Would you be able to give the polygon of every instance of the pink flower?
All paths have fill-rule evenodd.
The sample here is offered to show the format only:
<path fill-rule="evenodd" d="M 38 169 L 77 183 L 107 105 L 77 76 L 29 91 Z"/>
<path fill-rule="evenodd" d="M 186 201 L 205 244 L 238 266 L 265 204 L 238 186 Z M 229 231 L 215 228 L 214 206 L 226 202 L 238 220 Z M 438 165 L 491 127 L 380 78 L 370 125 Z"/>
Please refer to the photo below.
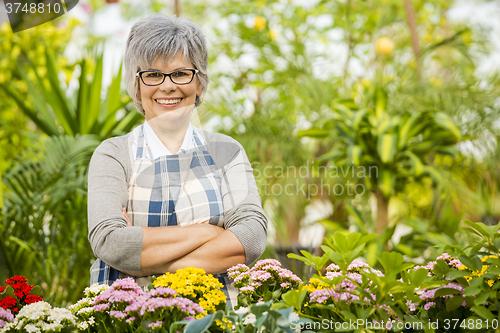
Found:
<path fill-rule="evenodd" d="M 96 311 L 103 311 L 109 308 L 110 305 L 108 303 L 104 303 L 102 304 L 98 304 L 93 306 L 93 309 Z"/>
<path fill-rule="evenodd" d="M 326 268 L 328 272 L 329 271 L 340 271 L 340 266 L 337 265 L 332 263 L 333 264 L 331 264 Z"/>
<path fill-rule="evenodd" d="M 6 321 L 10 321 L 10 322 L 14 320 L 14 316 L 9 309 L 5 309 L 1 307 L 0 308 L 0 319 L 2 319 Z"/>
<path fill-rule="evenodd" d="M 127 315 L 127 314 L 123 312 L 119 311 L 112 310 L 109 314 L 111 314 L 109 315 L 118 319 L 122 319 L 128 316 Z"/>
<path fill-rule="evenodd" d="M 263 259 L 265 260 L 260 260 L 254 265 L 253 269 L 257 269 L 261 267 L 262 266 L 270 265 L 277 266 L 281 267 L 281 264 L 278 260 L 274 259 Z"/>
<path fill-rule="evenodd" d="M 429 302 L 424 305 L 424 310 L 427 310 L 425 311 L 430 310 L 428 309 L 435 305 L 435 303 L 433 302 Z"/>
<path fill-rule="evenodd" d="M 166 287 L 159 287 L 148 292 L 151 297 L 175 297 L 177 294 L 177 292 L 173 289 Z"/>
<path fill-rule="evenodd" d="M 437 260 L 443 260 L 450 259 L 451 257 L 448 253 L 444 253 L 442 254 L 435 259 Z"/>
<path fill-rule="evenodd" d="M 152 328 L 155 327 L 159 327 L 164 323 L 161 321 L 155 321 L 157 322 L 153 322 L 149 324 L 148 323 L 148 327 Z"/>

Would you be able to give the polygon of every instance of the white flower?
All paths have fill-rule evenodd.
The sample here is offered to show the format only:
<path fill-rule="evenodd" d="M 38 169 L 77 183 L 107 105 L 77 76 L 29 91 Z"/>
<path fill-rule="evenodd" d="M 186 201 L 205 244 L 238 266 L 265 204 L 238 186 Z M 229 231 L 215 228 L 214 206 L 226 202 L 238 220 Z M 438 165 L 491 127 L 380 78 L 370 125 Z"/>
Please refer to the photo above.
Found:
<path fill-rule="evenodd" d="M 64 320 L 70 321 L 73 324 L 75 324 L 75 320 L 76 318 L 69 310 L 62 308 L 53 308 L 50 313 L 48 320 L 49 321 L 59 324 Z"/>
<path fill-rule="evenodd" d="M 296 312 L 292 311 L 290 314 L 289 319 L 290 322 L 295 322 L 299 320 L 299 316 Z"/>
<path fill-rule="evenodd" d="M 88 327 L 88 325 L 86 321 L 81 322 L 79 325 L 78 323 L 78 328 L 81 330 L 86 330 Z"/>
<path fill-rule="evenodd" d="M 109 289 L 110 288 L 108 285 L 104 285 L 94 284 L 92 286 L 88 287 L 84 290 L 84 294 L 88 297 L 94 298 L 100 294 L 104 291 Z"/>
<path fill-rule="evenodd" d="M 94 311 L 93 307 L 86 307 L 81 309 L 75 314 L 80 315 L 85 313 L 89 313 L 94 312 Z"/>
<path fill-rule="evenodd" d="M 41 332 L 39 328 L 32 324 L 29 324 L 24 327 L 24 329 L 29 333 L 35 332 L 37 333 Z M 33 302 L 32 304 L 34 304 Z"/>
<path fill-rule="evenodd" d="M 249 314 L 243 318 L 243 324 L 245 325 L 254 324 L 256 321 L 256 316 L 253 314 L 251 313 Z"/>
<path fill-rule="evenodd" d="M 81 299 L 77 302 L 78 303 L 69 306 L 68 308 L 73 312 L 78 311 L 80 308 L 85 307 L 92 306 L 93 301 L 91 298 L 85 297 Z"/>
<path fill-rule="evenodd" d="M 95 323 L 95 318 L 92 316 L 91 316 L 88 321 L 89 324 L 92 325 Z"/>
<path fill-rule="evenodd" d="M 248 308 L 246 307 L 241 307 L 237 310 L 235 310 L 235 313 L 242 314 L 244 314 L 248 312 Z"/>
<path fill-rule="evenodd" d="M 39 326 L 41 327 L 43 331 L 48 332 L 52 331 L 61 330 L 63 327 L 60 325 L 56 323 L 38 322 Z"/>

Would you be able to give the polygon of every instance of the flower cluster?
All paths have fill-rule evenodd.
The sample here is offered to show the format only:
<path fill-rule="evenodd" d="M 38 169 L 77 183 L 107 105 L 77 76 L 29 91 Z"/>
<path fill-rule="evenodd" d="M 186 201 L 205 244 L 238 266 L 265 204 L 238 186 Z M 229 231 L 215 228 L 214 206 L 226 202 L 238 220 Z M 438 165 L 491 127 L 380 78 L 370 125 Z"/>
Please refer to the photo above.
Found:
<path fill-rule="evenodd" d="M 437 262 L 437 260 L 443 260 L 446 264 L 452 268 L 459 269 L 464 269 L 465 267 L 460 261 L 458 258 L 452 257 L 447 253 L 444 253 L 437 257 L 435 261 L 430 261 L 427 265 L 423 266 L 421 266 L 417 265 L 413 267 L 414 270 L 423 269 L 429 270 L 428 275 L 429 276 L 433 276 L 435 275 L 433 271 L 435 266 Z"/>
<path fill-rule="evenodd" d="M 36 333 L 47 332 L 71 332 L 74 330 L 76 323 L 76 318 L 69 310 L 62 308 L 53 308 L 48 302 L 40 301 L 25 306 L 21 309 L 13 321 L 5 325 L 2 331 L 3 333 L 20 332 L 32 332 Z"/>
<path fill-rule="evenodd" d="M 480 277 L 484 275 L 486 272 L 489 266 L 486 262 L 487 259 L 498 259 L 498 256 L 494 255 L 490 255 L 492 256 L 485 256 L 480 258 L 481 261 L 487 264 L 483 264 L 482 267 L 481 271 L 475 270 L 470 270 L 464 265 L 459 266 L 461 267 L 456 267 L 460 270 L 467 270 L 471 272 L 471 276 L 464 276 L 467 281 L 473 280 L 471 279 L 475 277 Z M 500 275 L 496 275 L 494 279 L 490 279 L 486 280 L 486 281 L 491 288 L 495 282 L 500 281 Z"/>
<path fill-rule="evenodd" d="M 203 317 L 204 315 L 215 312 L 220 309 L 225 309 L 226 303 L 226 297 L 223 291 L 219 289 L 224 286 L 213 275 L 207 274 L 202 268 L 189 267 L 177 270 L 175 274 L 167 273 L 156 278 L 152 283 L 154 288 L 164 287 L 173 289 L 179 296 L 184 297 L 200 305 L 204 309 L 203 313 L 197 315 L 197 318 Z"/>
<path fill-rule="evenodd" d="M 266 293 L 279 290 L 283 293 L 289 290 L 297 288 L 303 281 L 291 271 L 282 267 L 280 261 L 273 259 L 265 259 L 257 262 L 251 269 L 245 265 L 241 264 L 232 267 L 228 269 L 228 276 L 234 280 L 233 284 L 245 297 L 249 303 L 256 303 L 262 300 Z"/>
<path fill-rule="evenodd" d="M 14 314 L 18 312 L 23 306 L 37 302 L 42 301 L 43 295 L 40 288 L 27 284 L 27 277 L 17 275 L 5 280 L 6 286 L 0 287 L 0 308 L 8 309 Z"/>
<path fill-rule="evenodd" d="M 8 323 L 13 321 L 14 320 L 14 316 L 11 312 L 10 310 L 5 310 L 7 309 L 0 308 L 0 328 L 2 328 Z"/>
<path fill-rule="evenodd" d="M 69 306 L 70 311 L 77 317 L 78 323 L 78 329 L 81 331 L 87 331 L 95 326 L 95 311 L 93 307 L 94 302 L 95 298 L 105 291 L 109 289 L 109 286 L 105 285 L 100 285 L 96 284 L 89 287 L 84 290 L 85 297 L 79 300 L 76 304 Z"/>
<path fill-rule="evenodd" d="M 189 299 L 183 297 L 179 297 L 174 289 L 161 287 L 145 292 L 142 290 L 132 278 L 123 278 L 115 281 L 109 289 L 103 291 L 95 297 L 92 308 L 94 313 L 96 326 L 98 331 L 113 327 L 119 331 L 135 330 L 141 326 L 144 321 L 147 325 L 154 330 L 168 329 L 173 322 L 183 320 L 192 320 L 198 315 L 203 314 L 204 310 L 197 304 Z"/>
<path fill-rule="evenodd" d="M 364 283 L 361 272 L 368 272 L 376 274 L 378 276 L 383 276 L 383 273 L 378 270 L 372 268 L 366 263 L 358 259 L 354 259 L 348 266 L 346 272 L 342 272 L 339 266 L 335 264 L 328 265 L 325 277 L 329 280 L 333 280 L 340 277 L 344 277 L 338 284 L 328 283 L 315 278 L 310 279 L 309 284 L 305 287 L 308 291 L 310 303 L 325 304 L 329 304 L 333 302 L 340 302 L 340 301 L 349 303 L 353 301 L 359 301 L 360 297 L 353 293 L 356 288 Z M 367 297 L 362 298 L 366 302 L 371 302 L 375 300 L 375 295 L 370 293 L 371 299 Z M 368 285 L 371 285 L 372 281 L 369 281 Z M 369 289 L 365 290 L 369 293 Z"/>

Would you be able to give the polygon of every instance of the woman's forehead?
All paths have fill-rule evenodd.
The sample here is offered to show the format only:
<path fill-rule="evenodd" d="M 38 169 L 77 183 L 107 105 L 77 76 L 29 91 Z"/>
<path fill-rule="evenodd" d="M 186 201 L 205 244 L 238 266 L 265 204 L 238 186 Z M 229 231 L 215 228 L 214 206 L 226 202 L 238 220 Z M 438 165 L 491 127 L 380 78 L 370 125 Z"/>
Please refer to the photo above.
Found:
<path fill-rule="evenodd" d="M 193 64 L 189 60 L 188 58 L 184 56 L 180 51 L 175 54 L 171 55 L 167 55 L 163 54 L 156 57 L 154 61 L 150 62 L 146 62 L 140 65 L 141 69 L 148 69 L 152 68 L 165 71 L 168 69 L 174 70 L 180 68 L 193 68 Z"/>

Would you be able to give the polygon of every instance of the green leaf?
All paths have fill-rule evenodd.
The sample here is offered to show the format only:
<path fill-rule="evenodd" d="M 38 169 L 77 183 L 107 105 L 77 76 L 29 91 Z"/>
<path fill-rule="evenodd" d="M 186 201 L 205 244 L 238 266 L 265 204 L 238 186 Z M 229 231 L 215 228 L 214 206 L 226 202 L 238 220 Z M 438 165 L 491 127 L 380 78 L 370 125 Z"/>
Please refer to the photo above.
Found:
<path fill-rule="evenodd" d="M 476 296 L 477 297 L 473 299 L 475 300 L 473 301 L 475 305 L 480 305 L 487 301 L 489 297 L 489 293 L 480 293 L 480 294 Z"/>
<path fill-rule="evenodd" d="M 413 128 L 420 116 L 420 114 L 414 113 L 405 122 L 404 121 L 399 134 L 399 136 L 398 149 L 402 150 L 406 145 L 409 139 L 409 135 L 411 130 Z"/>
<path fill-rule="evenodd" d="M 263 304 L 254 304 L 250 305 L 249 309 L 248 309 L 250 313 L 254 314 L 257 317 L 255 318 L 260 318 L 264 313 L 270 309 L 270 302 L 267 302 Z"/>
<path fill-rule="evenodd" d="M 462 277 L 469 276 L 471 273 L 464 271 L 454 270 L 452 270 L 446 274 L 446 277 L 452 279 L 454 279 Z"/>
<path fill-rule="evenodd" d="M 396 144 L 397 142 L 397 134 L 384 134 L 378 137 L 377 150 L 378 154 L 380 158 L 383 163 L 391 163 L 393 160 L 397 150 Z"/>
<path fill-rule="evenodd" d="M 487 320 L 492 320 L 497 318 L 492 314 L 490 310 L 489 310 L 483 306 L 479 306 L 477 305 L 471 308 L 471 310 L 479 316 Z"/>
<path fill-rule="evenodd" d="M 446 130 L 452 135 L 456 138 L 457 141 L 461 139 L 461 132 L 448 115 L 442 112 L 439 112 L 434 115 L 435 122 L 441 127 Z"/>
<path fill-rule="evenodd" d="M 381 119 L 384 114 L 385 114 L 387 106 L 388 97 L 387 93 L 383 88 L 379 87 L 375 88 L 374 100 L 375 108 L 375 112 L 377 119 Z"/>
<path fill-rule="evenodd" d="M 204 316 L 203 318 L 197 319 L 188 323 L 184 329 L 184 333 L 200 333 L 207 332 L 211 325 L 214 319 L 215 314 L 214 313 Z"/>
<path fill-rule="evenodd" d="M 445 296 L 450 295 L 455 295 L 460 294 L 462 293 L 458 290 L 451 288 L 441 288 L 435 292 L 435 297 Z"/>
<path fill-rule="evenodd" d="M 386 198 L 389 198 L 393 193 L 396 179 L 394 173 L 389 170 L 382 169 L 380 173 L 380 176 L 378 180 L 378 186 L 381 191 Z"/>
<path fill-rule="evenodd" d="M 30 294 L 32 295 L 36 295 L 43 298 L 44 294 L 40 286 L 36 285 L 31 289 Z"/>
<path fill-rule="evenodd" d="M 414 154 L 410 151 L 409 150 L 404 152 L 404 154 L 409 157 L 410 162 L 412 167 L 410 173 L 414 176 L 419 176 L 423 173 L 424 169 L 424 165 L 420 159 Z"/>
<path fill-rule="evenodd" d="M 470 286 L 466 288 L 465 287 L 464 294 L 467 296 L 471 296 L 479 294 L 481 292 L 481 288 L 474 286 Z"/>
<path fill-rule="evenodd" d="M 460 296 L 456 296 L 449 298 L 446 302 L 446 308 L 447 312 L 451 312 L 457 309 L 461 306 L 465 299 L 464 297 Z"/>
<path fill-rule="evenodd" d="M 324 138 L 328 136 L 330 132 L 329 131 L 317 128 L 310 128 L 310 129 L 298 131 L 298 137 L 300 138 L 305 137 L 320 138 Z"/>
<path fill-rule="evenodd" d="M 298 290 L 291 290 L 284 294 L 282 296 L 283 301 L 289 306 L 291 306 L 300 311 L 302 307 L 303 302 L 307 293 L 307 289 L 302 289 Z"/>
<path fill-rule="evenodd" d="M 417 270 L 416 270 L 410 280 L 412 285 L 416 286 L 420 286 L 427 278 L 428 270 L 421 268 Z"/>
<path fill-rule="evenodd" d="M 450 271 L 450 267 L 442 260 L 437 260 L 435 265 L 434 268 L 434 272 L 438 275 L 445 275 Z"/>
<path fill-rule="evenodd" d="M 361 165 L 361 161 L 362 153 L 363 152 L 362 147 L 358 145 L 353 145 L 355 146 L 350 146 L 348 151 L 348 155 L 351 162 L 354 166 L 359 166 Z"/>

